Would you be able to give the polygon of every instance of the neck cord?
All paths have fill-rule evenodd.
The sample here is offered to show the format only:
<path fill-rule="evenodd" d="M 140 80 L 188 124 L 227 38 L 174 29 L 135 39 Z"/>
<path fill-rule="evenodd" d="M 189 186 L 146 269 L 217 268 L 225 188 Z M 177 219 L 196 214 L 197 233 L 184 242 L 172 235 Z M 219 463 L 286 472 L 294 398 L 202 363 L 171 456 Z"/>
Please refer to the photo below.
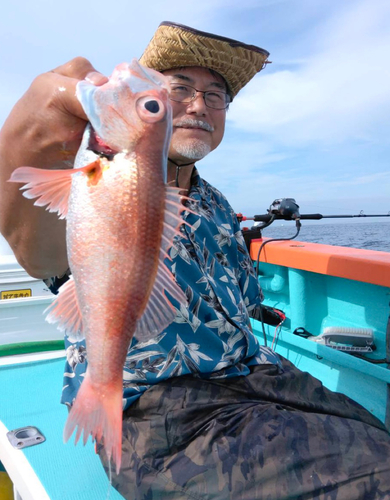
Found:
<path fill-rule="evenodd" d="M 168 158 L 168 161 L 175 165 L 176 167 L 176 172 L 175 183 L 176 187 L 179 187 L 179 172 L 182 167 L 185 167 L 190 165 L 194 165 L 194 163 L 193 161 L 189 163 L 185 164 L 179 165 L 174 161 L 172 159 Z"/>

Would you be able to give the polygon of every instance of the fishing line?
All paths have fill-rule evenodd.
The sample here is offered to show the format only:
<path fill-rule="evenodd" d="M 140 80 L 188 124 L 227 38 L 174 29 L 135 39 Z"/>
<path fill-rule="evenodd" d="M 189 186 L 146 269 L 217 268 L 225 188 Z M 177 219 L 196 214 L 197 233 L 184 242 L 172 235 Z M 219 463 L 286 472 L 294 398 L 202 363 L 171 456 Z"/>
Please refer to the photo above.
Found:
<path fill-rule="evenodd" d="M 260 248 L 259 249 L 256 261 L 256 273 L 257 279 L 259 276 L 259 261 L 261 252 L 265 245 L 271 242 L 280 241 L 289 241 L 294 239 L 298 236 L 300 231 L 301 225 L 300 219 L 296 219 L 296 226 L 297 230 L 295 235 L 289 238 L 276 238 L 267 240 L 261 244 Z"/>
<path fill-rule="evenodd" d="M 275 328 L 273 339 L 271 346 L 271 349 L 274 350 L 276 349 L 279 338 L 279 335 L 281 331 L 282 326 L 285 320 L 284 318 Z"/>
<path fill-rule="evenodd" d="M 268 240 L 262 243 L 259 249 L 256 261 L 256 274 L 257 280 L 259 277 L 259 261 L 261 252 L 264 247 L 267 243 L 278 241 L 288 241 L 296 238 L 298 235 L 300 231 L 301 225 L 299 218 L 297 218 L 296 221 L 297 232 L 296 233 L 293 237 L 287 238 L 277 238 Z M 260 319 L 264 341 L 264 345 L 267 346 L 266 332 L 265 331 L 263 315 L 261 305 L 259 311 L 260 315 Z M 271 221 L 268 225 L 275 219 L 273 217 Z M 274 342 L 272 342 L 273 346 Z"/>

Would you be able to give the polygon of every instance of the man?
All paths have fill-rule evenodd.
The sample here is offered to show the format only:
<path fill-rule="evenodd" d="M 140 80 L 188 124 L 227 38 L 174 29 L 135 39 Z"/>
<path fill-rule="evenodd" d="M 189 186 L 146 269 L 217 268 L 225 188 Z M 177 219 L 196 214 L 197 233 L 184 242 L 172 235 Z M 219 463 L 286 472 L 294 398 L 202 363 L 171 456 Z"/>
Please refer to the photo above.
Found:
<path fill-rule="evenodd" d="M 191 225 L 185 227 L 170 251 L 172 273 L 188 297 L 188 307 L 178 307 L 174 322 L 156 338 L 143 344 L 133 338 L 124 369 L 123 459 L 121 473 L 116 477 L 106 460 L 103 443 L 97 447 L 103 464 L 112 475 L 113 485 L 128 499 L 254 499 L 320 498 L 345 499 L 390 498 L 390 438 L 382 424 L 364 409 L 344 396 L 327 391 L 317 380 L 301 372 L 269 349 L 260 346 L 250 330 L 249 314 L 255 315 L 260 305 L 260 291 L 233 211 L 221 193 L 199 177 L 194 164 L 219 145 L 224 133 L 226 110 L 232 98 L 265 64 L 268 53 L 262 49 L 172 23 L 162 23 L 141 58 L 141 63 L 163 72 L 170 81 L 173 113 L 173 132 L 169 151 L 168 182 L 186 189 L 191 199 L 191 212 L 184 217 Z M 2 130 L 0 140 L 1 210 L 0 229 L 7 238 L 19 260 L 31 275 L 46 279 L 67 274 L 64 224 L 51 214 L 31 207 L 31 202 L 21 197 L 17 186 L 5 184 L 13 170 L 22 165 L 52 168 L 56 166 L 70 167 L 85 126 L 85 117 L 74 94 L 77 81 L 86 78 L 98 85 L 107 81 L 86 61 L 79 58 L 37 78 L 13 110 Z M 86 353 L 84 344 L 67 341 L 67 360 L 63 402 L 71 407 L 86 368 Z M 53 290 L 58 289 L 59 279 L 50 280 Z"/>

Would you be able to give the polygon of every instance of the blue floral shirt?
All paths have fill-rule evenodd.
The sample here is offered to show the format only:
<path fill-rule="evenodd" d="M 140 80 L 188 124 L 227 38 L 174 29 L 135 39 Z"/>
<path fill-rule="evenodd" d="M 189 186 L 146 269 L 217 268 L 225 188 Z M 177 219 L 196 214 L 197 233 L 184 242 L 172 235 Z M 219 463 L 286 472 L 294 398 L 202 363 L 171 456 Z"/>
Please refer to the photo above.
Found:
<path fill-rule="evenodd" d="M 189 300 L 187 306 L 175 303 L 176 316 L 173 322 L 156 337 L 146 342 L 139 342 L 134 337 L 129 347 L 123 372 L 124 410 L 128 407 L 152 385 L 167 379 L 190 374 L 202 378 L 224 378 L 248 375 L 250 366 L 262 364 L 280 364 L 274 351 L 260 345 L 251 331 L 249 318 L 256 308 L 260 307 L 261 293 L 253 268 L 235 213 L 223 195 L 200 177 L 195 169 L 189 194 L 191 212 L 185 212 L 183 218 L 190 224 L 181 226 L 181 235 L 176 238 L 169 252 L 170 259 L 166 262 Z M 87 366 L 87 353 L 84 340 L 73 344 L 65 338 L 67 360 L 65 369 L 62 402 L 71 405 L 83 380 Z"/>

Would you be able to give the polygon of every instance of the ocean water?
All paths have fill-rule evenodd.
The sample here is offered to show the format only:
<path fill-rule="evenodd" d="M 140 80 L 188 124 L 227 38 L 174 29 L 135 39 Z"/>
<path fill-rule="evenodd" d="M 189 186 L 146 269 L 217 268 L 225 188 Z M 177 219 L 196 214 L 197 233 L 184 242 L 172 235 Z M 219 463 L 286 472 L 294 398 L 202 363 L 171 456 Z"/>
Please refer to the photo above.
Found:
<path fill-rule="evenodd" d="M 300 232 L 296 240 L 309 242 L 374 250 L 390 252 L 390 217 L 377 222 L 366 222 L 326 223 L 321 222 L 317 223 L 303 221 Z M 279 226 L 271 225 L 263 230 L 263 236 L 269 238 L 288 238 L 294 236 L 296 232 L 295 222 L 285 222 L 282 227 L 278 221 Z M 12 252 L 4 238 L 0 234 L 0 255 L 11 255 Z"/>
<path fill-rule="evenodd" d="M 299 234 L 296 240 L 315 243 L 319 243 L 340 246 L 345 246 L 357 248 L 390 252 L 390 220 L 386 218 L 378 222 L 362 222 L 328 223 L 317 223 L 302 221 L 302 226 Z M 281 226 L 270 226 L 262 231 L 263 236 L 269 238 L 286 238 L 294 236 L 296 232 L 295 222 L 287 222 Z"/>

